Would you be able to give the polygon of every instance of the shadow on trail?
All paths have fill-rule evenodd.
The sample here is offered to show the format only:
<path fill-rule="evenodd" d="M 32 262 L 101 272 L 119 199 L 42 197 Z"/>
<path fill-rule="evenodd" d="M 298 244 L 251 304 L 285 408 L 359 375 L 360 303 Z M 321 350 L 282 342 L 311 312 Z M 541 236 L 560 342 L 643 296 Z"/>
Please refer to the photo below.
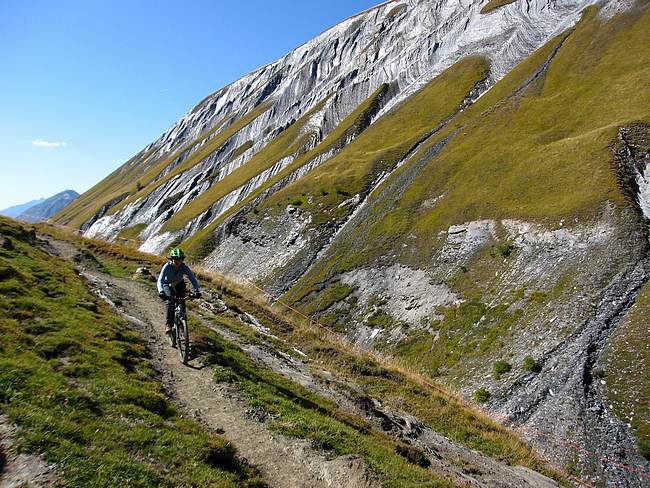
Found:
<path fill-rule="evenodd" d="M 216 366 L 221 369 L 215 371 L 216 381 L 222 381 L 239 385 L 243 390 L 257 401 L 270 406 L 280 398 L 300 407 L 334 419 L 361 433 L 367 433 L 371 428 L 370 424 L 360 419 L 355 418 L 339 410 L 337 406 L 327 400 L 319 398 L 300 386 L 251 360 L 244 352 L 221 337 L 210 334 L 199 337 L 195 345 L 196 350 L 204 354 L 204 366 Z"/>

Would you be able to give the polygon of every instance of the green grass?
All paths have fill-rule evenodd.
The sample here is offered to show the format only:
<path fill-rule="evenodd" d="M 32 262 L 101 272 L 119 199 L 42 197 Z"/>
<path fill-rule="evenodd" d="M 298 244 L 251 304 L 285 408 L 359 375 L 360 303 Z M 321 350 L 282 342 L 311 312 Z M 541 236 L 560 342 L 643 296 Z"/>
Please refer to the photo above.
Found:
<path fill-rule="evenodd" d="M 496 380 L 500 380 L 502 376 L 508 373 L 512 370 L 512 365 L 507 362 L 503 360 L 497 360 L 493 365 L 493 376 Z"/>
<path fill-rule="evenodd" d="M 497 9 L 501 7 L 515 2 L 517 0 L 492 0 L 486 4 L 481 11 L 482 14 L 485 14 Z"/>
<path fill-rule="evenodd" d="M 138 247 L 141 243 L 138 238 L 140 233 L 147 227 L 147 224 L 137 224 L 133 226 L 123 228 L 117 236 L 117 240 L 121 242 L 125 245 L 131 247 Z"/>
<path fill-rule="evenodd" d="M 650 284 L 646 284 L 634 305 L 612 335 L 610 343 L 601 360 L 604 370 L 604 378 L 606 382 L 606 390 L 609 401 L 618 417 L 625 422 L 630 424 L 637 439 L 639 450 L 646 458 L 650 460 L 650 349 L 648 345 L 648 317 L 650 313 Z"/>
<path fill-rule="evenodd" d="M 132 277 L 139 266 L 147 266 L 154 272 L 161 268 L 168 260 L 164 257 L 141 252 L 129 246 L 93 239 L 84 238 L 70 232 L 66 229 L 47 224 L 39 224 L 35 227 L 41 232 L 60 240 L 69 241 L 83 253 L 93 255 L 102 271 L 118 277 Z"/>
<path fill-rule="evenodd" d="M 283 158 L 305 152 L 305 147 L 310 141 L 312 134 L 304 131 L 304 127 L 311 117 L 323 107 L 328 100 L 325 99 L 291 125 L 244 164 L 225 177 L 184 207 L 165 223 L 163 230 L 168 231 L 176 231 L 181 229 L 191 220 L 199 215 L 216 202 L 238 188 L 257 175 L 270 168 Z"/>
<path fill-rule="evenodd" d="M 542 472 L 549 476 L 556 476 L 538 459 L 530 448 L 505 429 L 470 407 L 459 398 L 430 383 L 424 383 L 404 370 L 396 369 L 390 365 L 383 366 L 370 356 L 360 357 L 347 353 L 336 346 L 320 344 L 311 339 L 315 344 L 302 344 L 301 350 L 322 362 L 325 369 L 337 371 L 351 383 L 360 385 L 371 398 L 376 398 L 386 407 L 407 412 L 417 417 L 432 429 L 469 448 L 477 450 L 489 456 L 509 463 L 527 466 Z"/>
<path fill-rule="evenodd" d="M 260 205 L 260 209 L 275 210 L 275 204 L 297 195 L 309 195 L 311 203 L 306 209 L 313 215 L 315 224 L 324 223 L 334 219 L 341 219 L 349 213 L 349 208 L 339 208 L 339 204 L 350 197 L 365 191 L 381 172 L 392 169 L 418 141 L 453 112 L 474 85 L 487 75 L 487 64 L 482 58 L 467 58 L 446 71 L 401 105 L 377 121 L 339 153 L 304 177 L 273 195 Z"/>
<path fill-rule="evenodd" d="M 0 249 L 0 330 L 0 410 L 17 428 L 17 447 L 20 451 L 42 455 L 47 462 L 55 464 L 63 486 L 261 486 L 261 482 L 249 467 L 237 460 L 235 450 L 226 441 L 187 419 L 166 399 L 141 339 L 101 301 L 91 294 L 69 264 L 46 254 L 28 232 L 17 223 L 1 218 L 0 233 L 11 238 L 14 250 Z"/>
<path fill-rule="evenodd" d="M 524 358 L 523 367 L 524 371 L 535 373 L 537 373 L 541 372 L 541 366 L 533 357 L 529 356 L 528 356 Z"/>
<path fill-rule="evenodd" d="M 305 194 L 309 196 L 312 203 L 304 209 L 314 217 L 312 226 L 344 220 L 349 214 L 351 208 L 338 206 L 351 196 L 369 191 L 370 184 L 384 171 L 389 171 L 403 158 L 412 147 L 438 125 L 453 114 L 472 88 L 486 76 L 488 67 L 485 59 L 472 57 L 463 60 L 447 70 L 410 98 L 377 121 L 342 151 L 301 179 L 270 197 L 258 207 L 271 213 L 277 203 L 296 195 Z M 289 292 L 288 298 L 293 301 L 301 300 L 328 272 L 318 262 L 313 272 Z M 362 247 L 350 243 L 350 249 L 341 249 L 338 256 L 345 260 L 361 258 L 366 255 Z M 381 245 L 375 251 L 383 249 Z"/>
<path fill-rule="evenodd" d="M 472 449 L 479 450 L 487 455 L 513 464 L 527 466 L 557 479 L 562 478 L 537 458 L 531 449 L 513 434 L 469 406 L 459 397 L 428 381 L 424 383 L 421 378 L 393 365 L 382 364 L 372 356 L 352 351 L 346 342 L 305 325 L 299 320 L 285 321 L 291 315 L 281 308 L 278 312 L 271 312 L 264 305 L 247 298 L 247 293 L 233 292 L 227 286 L 221 290 L 230 306 L 236 304 L 237 309 L 249 310 L 284 343 L 297 348 L 309 356 L 316 375 L 322 370 L 334 372 L 349 383 L 361 385 L 368 395 L 379 400 L 383 405 L 415 415 L 434 430 Z M 254 332 L 223 319 L 216 319 L 220 325 L 231 328 L 241 334 L 256 337 Z M 230 380 L 237 377 L 231 372 L 219 369 L 218 377 Z M 309 434 L 307 429 L 302 435 Z M 293 353 L 289 348 L 286 352 Z"/>
<path fill-rule="evenodd" d="M 456 223 L 485 218 L 513 218 L 553 221 L 563 218 L 592 217 L 607 200 L 622 206 L 626 205 L 611 165 L 611 146 L 615 140 L 618 126 L 650 116 L 650 88 L 640 87 L 650 70 L 644 60 L 650 59 L 649 34 L 643 27 L 647 21 L 648 13 L 634 19 L 618 18 L 603 26 L 591 11 L 571 35 L 552 63 L 546 76 L 529 89 L 520 100 L 512 99 L 498 106 L 497 93 L 489 92 L 458 121 L 464 125 L 463 130 L 430 165 L 430 169 L 423 171 L 421 179 L 407 191 L 392 219 L 411 216 L 411 224 L 407 227 L 425 242 L 438 232 Z M 422 211 L 417 210 L 421 201 L 442 194 L 446 196 L 435 208 Z M 624 54 L 638 45 L 645 47 L 632 59 Z"/>
<path fill-rule="evenodd" d="M 410 161 L 416 161 L 434 144 L 455 134 L 442 151 L 430 160 L 400 197 L 395 197 L 391 184 L 412 168 L 409 162 L 390 176 L 369 203 L 377 209 L 364 226 L 359 226 L 344 240 L 337 242 L 285 296 L 296 303 L 312 292 L 317 284 L 348 270 L 373 263 L 380 256 L 393 255 L 404 264 L 419 268 L 431 262 L 443 243 L 437 236 L 452 225 L 474 220 L 511 218 L 552 224 L 562 219 L 585 220 L 595 218 L 607 201 L 623 209 L 630 204 L 619 184 L 617 171 L 613 168 L 611 148 L 615 141 L 618 127 L 638 120 L 650 120 L 650 87 L 645 81 L 650 74 L 650 32 L 644 27 L 650 19 L 647 9 L 613 19 L 605 23 L 597 19 L 597 9 L 587 9 L 582 20 L 573 31 L 555 38 L 517 67 L 474 104 L 451 122 Z M 522 91 L 516 91 L 563 41 L 563 45 L 551 63 L 548 72 Z M 345 171 L 327 173 L 323 164 L 323 173 L 312 172 L 311 178 L 334 182 L 346 176 Z M 310 194 L 308 177 L 284 190 Z M 360 153 L 366 164 L 374 158 L 377 148 Z M 432 208 L 422 203 L 442 196 L 441 202 Z M 500 252 L 504 257 L 517 250 L 504 248 Z M 314 206 L 323 202 L 314 196 Z M 383 132 L 373 140 L 384 140 Z"/>
<path fill-rule="evenodd" d="M 249 343 L 265 342 L 280 351 L 295 355 L 294 346 L 309 355 L 315 375 L 326 369 L 350 382 L 361 385 L 369 395 L 388 406 L 417 416 L 433 429 L 469 447 L 511 464 L 526 466 L 558 479 L 562 478 L 538 458 L 531 449 L 514 434 L 465 403 L 462 399 L 439 386 L 412 373 L 408 363 L 403 367 L 381 363 L 371 356 L 360 354 L 339 336 L 335 336 L 314 327 L 281 306 L 271 308 L 251 290 L 235 285 L 221 277 L 195 269 L 203 288 L 216 290 L 234 313 L 248 312 L 252 314 L 278 338 L 261 337 L 252 329 L 224 315 L 204 317 L 240 334 Z M 323 447 L 331 446 L 340 440 L 345 449 L 354 449 L 374 467 L 386 462 L 386 466 L 399 467 L 403 461 L 392 458 L 385 461 L 383 456 L 399 445 L 387 440 L 384 436 L 359 438 L 358 421 L 341 414 L 329 403 L 250 362 L 239 349 L 221 339 L 202 326 L 195 337 L 202 350 L 210 351 L 215 368 L 215 380 L 242 384 L 254 404 L 279 416 L 276 427 L 283 433 L 311 439 Z M 164 260 L 131 249 L 67 234 L 47 226 L 40 226 L 56 234 L 58 238 L 71 240 L 77 245 L 90 249 L 104 265 L 121 266 L 133 272 L 137 264 L 146 264 L 153 268 L 161 265 Z M 398 479 L 402 476 L 419 476 L 419 468 L 405 474 L 387 473 L 381 475 L 385 480 Z M 330 292 L 341 299 L 349 295 L 349 290 L 342 286 Z M 374 306 L 384 305 L 382 299 L 374 299 Z M 378 443 L 376 450 L 367 446 Z M 314 404 L 303 402 L 304 397 Z"/>
<path fill-rule="evenodd" d="M 327 450 L 333 455 L 354 454 L 362 457 L 379 477 L 385 487 L 415 486 L 448 487 L 456 485 L 415 463 L 425 464 L 409 446 L 373 430 L 365 420 L 347 414 L 332 402 L 316 395 L 253 361 L 240 349 L 209 329 L 194 322 L 193 327 L 193 345 L 203 356 L 203 363 L 214 367 L 214 381 L 233 383 L 248 397 L 252 408 L 272 416 L 271 429 L 284 435 L 310 440 L 317 447 Z M 123 391 L 113 385 L 122 379 L 100 361 L 92 366 L 99 371 L 106 371 L 111 378 L 109 385 L 103 388 L 107 395 L 118 396 L 119 402 L 136 403 L 137 407 L 148 411 L 166 409 L 172 412 L 165 418 L 168 424 L 176 413 L 173 407 L 166 403 L 161 393 L 141 395 L 137 383 Z M 129 267 L 141 254 L 133 250 L 52 231 L 59 238 L 66 238 L 93 251 L 101 262 L 112 267 Z M 261 310 L 245 299 L 234 289 L 229 289 L 199 272 L 199 278 L 206 289 L 217 287 L 232 310 L 253 312 L 265 322 L 270 319 L 279 321 L 269 310 Z M 67 339 L 63 343 L 54 340 L 42 346 L 48 356 L 63 355 L 65 351 L 79 349 L 82 341 Z M 238 319 L 220 314 L 213 318 L 219 325 L 231 328 L 239 333 L 248 334 L 249 343 L 259 341 L 248 328 L 242 327 Z M 135 431 L 129 433 L 120 445 L 144 445 L 143 449 L 154 443 L 155 433 Z M 139 359 L 143 354 L 144 346 L 138 342 L 138 347 L 127 353 L 111 354 L 124 364 L 137 360 L 150 367 L 146 361 Z M 181 480 L 171 484 L 205 486 L 201 483 Z M 166 444 L 158 449 L 170 450 L 166 454 L 173 457 L 175 450 Z M 4 271 L 0 266 L 0 275 L 13 275 L 13 271 Z M 6 383 L 13 386 L 18 381 L 12 376 Z M 146 264 L 153 267 L 159 263 L 155 258 Z M 156 485 L 158 483 L 146 480 L 142 486 Z M 185 444 L 179 443 L 177 448 L 189 450 Z M 101 306 L 86 298 L 84 303 L 92 303 L 96 307 Z M 199 446 L 205 445 L 210 440 L 208 436 Z M 33 308 L 27 300 L 23 308 Z M 97 353 L 91 349 L 87 353 L 91 355 Z M 246 479 L 242 478 L 242 486 L 246 486 Z M 13 395 L 11 386 L 7 395 Z M 289 347 L 285 352 L 294 352 Z M 41 229 L 52 229 L 44 225 Z M 117 417 L 124 414 L 119 410 Z M 359 368 L 366 373 L 367 368 Z"/>
<path fill-rule="evenodd" d="M 233 153 L 230 158 L 230 162 L 236 159 L 243 154 L 254 145 L 253 141 L 249 140 L 248 140 L 237 148 L 236 149 Z"/>
<path fill-rule="evenodd" d="M 340 282 L 336 282 L 318 294 L 318 298 L 313 301 L 305 310 L 305 311 L 309 316 L 327 309 L 332 305 L 340 302 L 347 298 L 354 290 L 354 287 Z"/>
<path fill-rule="evenodd" d="M 474 392 L 474 399 L 479 403 L 485 403 L 490 399 L 491 395 L 489 391 L 484 388 L 480 388 Z"/>
<path fill-rule="evenodd" d="M 443 321 L 434 321 L 431 325 L 431 329 L 436 332 L 435 336 L 430 331 L 421 331 L 409 335 L 408 339 L 398 344 L 394 350 L 406 362 L 421 371 L 431 376 L 445 375 L 459 363 L 465 363 L 473 358 L 481 358 L 498 354 L 509 336 L 513 333 L 523 314 L 522 309 L 509 310 L 509 304 L 500 304 L 489 306 L 479 301 L 468 301 L 455 306 L 443 307 L 438 311 L 444 315 Z"/>
<path fill-rule="evenodd" d="M 262 368 L 250 359 L 239 349 L 208 328 L 198 328 L 197 345 L 207 356 L 205 363 L 213 365 L 215 381 L 233 383 L 248 396 L 251 407 L 273 418 L 270 424 L 272 430 L 284 435 L 310 440 L 316 446 L 337 455 L 355 454 L 362 457 L 381 481 L 382 486 L 389 487 L 416 486 L 438 487 L 455 486 L 454 484 L 414 463 L 408 446 L 377 432 L 363 419 L 355 417 L 341 410 L 332 402 L 316 395 L 272 371 Z"/>
<path fill-rule="evenodd" d="M 114 213 L 135 199 L 146 196 L 174 176 L 189 169 L 218 149 L 237 133 L 270 108 L 269 103 L 263 103 L 219 132 L 228 119 L 224 119 L 218 122 L 211 128 L 203 132 L 200 136 L 157 160 L 148 160 L 152 152 L 139 154 L 92 188 L 55 216 L 55 221 L 74 227 L 79 227 L 93 216 L 101 207 L 120 195 L 128 195 L 127 199 L 111 207 L 110 213 Z M 155 180 L 173 161 L 201 144 L 202 145 L 173 170 L 162 178 Z"/>
<path fill-rule="evenodd" d="M 306 153 L 299 156 L 288 166 L 274 177 L 268 180 L 241 202 L 231 208 L 209 225 L 186 241 L 185 246 L 198 255 L 205 257 L 212 250 L 211 241 L 214 230 L 228 218 L 244 208 L 257 197 L 283 180 L 301 167 L 318 157 L 331 151 L 337 151 L 344 147 L 346 141 L 364 130 L 369 120 L 382 105 L 388 89 L 388 85 L 381 85 L 375 92 L 347 117 L 322 141 L 314 148 Z M 320 188 L 320 194 L 327 194 L 326 190 Z M 255 211 L 260 212 L 256 207 Z"/>

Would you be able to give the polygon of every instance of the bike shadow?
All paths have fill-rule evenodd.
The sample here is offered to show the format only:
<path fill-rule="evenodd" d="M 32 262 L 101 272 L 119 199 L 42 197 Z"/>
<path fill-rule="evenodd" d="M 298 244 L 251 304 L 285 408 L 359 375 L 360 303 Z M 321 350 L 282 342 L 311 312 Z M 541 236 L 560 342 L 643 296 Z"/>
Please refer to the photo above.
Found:
<path fill-rule="evenodd" d="M 198 351 L 191 350 L 190 353 L 190 359 L 189 357 L 188 362 L 186 365 L 187 367 L 197 371 L 200 371 L 210 366 L 209 365 L 209 364 L 202 363 L 198 365 L 191 364 L 189 363 L 206 355 Z"/>
<path fill-rule="evenodd" d="M 193 365 L 188 363 L 188 364 L 184 365 L 191 369 L 198 371 L 200 371 L 209 366 L 207 365 L 203 365 L 199 366 Z"/>

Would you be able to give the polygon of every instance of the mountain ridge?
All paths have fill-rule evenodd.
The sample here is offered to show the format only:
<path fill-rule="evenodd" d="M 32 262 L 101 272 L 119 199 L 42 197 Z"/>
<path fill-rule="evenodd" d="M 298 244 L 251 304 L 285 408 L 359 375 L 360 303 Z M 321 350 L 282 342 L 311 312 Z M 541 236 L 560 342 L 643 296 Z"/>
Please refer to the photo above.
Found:
<path fill-rule="evenodd" d="M 2 210 L 0 214 L 9 217 L 14 218 L 24 211 L 37 204 L 45 200 L 44 198 L 34 200 L 30 201 L 23 204 L 14 205 Z"/>
<path fill-rule="evenodd" d="M 483 15 L 479 12 L 495 2 L 476 1 L 461 5 L 431 0 L 384 5 L 343 22 L 279 60 L 214 93 L 134 158 L 57 217 L 57 221 L 82 228 L 88 236 L 130 240 L 133 246 L 155 253 L 180 243 L 211 268 L 253 282 L 364 346 L 396 357 L 470 396 L 478 395 L 487 406 L 525 429 L 531 428 L 645 469 L 649 466 L 643 446 L 650 418 L 628 427 L 620 408 L 609 403 L 608 379 L 620 383 L 615 368 L 600 367 L 606 349 L 634 338 L 610 334 L 629 319 L 633 302 L 644 299 L 647 279 L 647 166 L 650 94 L 645 83 L 648 57 L 648 2 L 535 1 L 510 3 Z M 534 437 L 531 441 L 559 463 L 595 482 L 641 487 L 644 479 Z M 630 387 L 644 392 L 650 382 L 647 375 Z"/>
<path fill-rule="evenodd" d="M 53 216 L 61 210 L 72 203 L 74 200 L 80 196 L 75 190 L 65 190 L 54 195 L 31 207 L 17 216 L 16 218 L 25 222 L 34 223 L 46 220 Z"/>

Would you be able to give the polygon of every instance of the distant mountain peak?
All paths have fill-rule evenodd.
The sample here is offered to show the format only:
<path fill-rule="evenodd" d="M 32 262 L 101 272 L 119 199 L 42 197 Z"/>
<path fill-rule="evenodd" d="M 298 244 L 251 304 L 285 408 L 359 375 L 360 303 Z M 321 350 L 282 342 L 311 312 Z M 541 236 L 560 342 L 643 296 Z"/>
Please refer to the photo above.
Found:
<path fill-rule="evenodd" d="M 178 244 L 205 267 L 253 285 L 299 309 L 317 323 L 346 334 L 364 348 L 374 348 L 486 404 L 486 408 L 522 427 L 542 431 L 531 442 L 560 466 L 569 466 L 590 482 L 642 487 L 625 472 L 562 448 L 563 443 L 577 443 L 581 452 L 597 452 L 604 458 L 625 460 L 638 473 L 648 472 L 650 465 L 635 444 L 635 428 L 640 446 L 650 445 L 647 416 L 650 406 L 637 395 L 650 385 L 650 375 L 638 374 L 638 387 L 619 375 L 628 371 L 650 372 L 648 355 L 615 357 L 609 370 L 599 361 L 608 347 L 635 342 L 646 322 L 643 313 L 650 301 L 650 253 L 648 246 L 650 199 L 650 86 L 647 81 L 650 52 L 650 3 L 624 0 L 410 0 L 383 4 L 346 20 L 282 57 L 208 96 L 139 153 L 57 215 L 56 221 L 82 229 L 88 237 L 122 242 L 157 255 Z M 624 386 L 608 392 L 610 380 Z M 617 398 L 633 399 L 621 407 Z"/>
<path fill-rule="evenodd" d="M 29 208 L 16 216 L 17 219 L 32 223 L 43 221 L 48 219 L 71 203 L 79 197 L 79 194 L 73 190 L 65 190 L 54 195 Z"/>

